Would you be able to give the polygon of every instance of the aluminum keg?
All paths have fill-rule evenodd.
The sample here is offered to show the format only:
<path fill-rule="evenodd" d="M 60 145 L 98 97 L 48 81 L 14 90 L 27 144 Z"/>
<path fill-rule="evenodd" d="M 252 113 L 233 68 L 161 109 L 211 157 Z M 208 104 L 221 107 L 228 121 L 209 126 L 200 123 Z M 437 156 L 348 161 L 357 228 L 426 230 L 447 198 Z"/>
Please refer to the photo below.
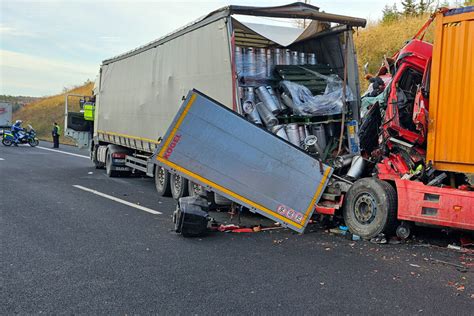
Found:
<path fill-rule="evenodd" d="M 274 58 L 273 53 L 271 49 L 267 49 L 266 52 L 266 75 L 269 79 L 270 78 L 273 76 Z"/>
<path fill-rule="evenodd" d="M 289 140 L 285 129 L 285 125 L 276 125 L 271 128 L 271 132 L 283 139 L 284 139 L 287 141 Z"/>
<path fill-rule="evenodd" d="M 287 50 L 284 50 L 284 59 L 283 64 L 286 65 L 291 65 L 291 51 L 289 49 L 285 49 Z"/>
<path fill-rule="evenodd" d="M 294 123 L 293 123 L 286 125 L 286 128 L 285 128 L 288 138 L 289 142 L 299 147 L 300 147 L 301 143 L 299 135 L 299 131 L 298 124 Z"/>
<path fill-rule="evenodd" d="M 312 134 L 316 136 L 318 140 L 318 143 L 319 147 L 324 151 L 327 145 L 326 139 L 326 135 L 324 127 L 322 124 L 318 124 L 320 125 L 313 125 L 312 132 Z"/>
<path fill-rule="evenodd" d="M 361 177 L 364 171 L 366 164 L 365 160 L 361 156 L 357 155 L 352 158 L 351 166 L 347 173 L 347 176 L 353 178 L 353 179 L 357 179 Z"/>
<path fill-rule="evenodd" d="M 295 107 L 293 102 L 290 96 L 288 96 L 284 91 L 281 95 L 282 102 L 288 107 L 292 109 Z"/>
<path fill-rule="evenodd" d="M 256 104 L 256 108 L 258 112 L 258 113 L 268 129 L 278 124 L 278 120 L 273 114 L 264 104 L 263 102 L 260 102 Z"/>
<path fill-rule="evenodd" d="M 242 76 L 243 74 L 243 57 L 242 48 L 237 46 L 235 48 L 234 60 L 235 64 L 235 69 L 238 76 Z"/>
<path fill-rule="evenodd" d="M 306 137 L 305 129 L 303 125 L 300 125 L 298 126 L 299 138 L 301 141 L 305 139 Z"/>
<path fill-rule="evenodd" d="M 300 52 L 299 54 L 299 58 L 298 63 L 300 65 L 305 65 L 306 63 L 306 54 L 304 52 Z"/>
<path fill-rule="evenodd" d="M 309 53 L 307 57 L 308 63 L 310 65 L 315 65 L 317 64 L 316 55 L 313 53 Z"/>
<path fill-rule="evenodd" d="M 282 65 L 283 63 L 283 57 L 282 50 L 278 48 L 275 48 L 273 51 L 273 56 L 274 64 L 277 65 Z"/>
<path fill-rule="evenodd" d="M 261 86 L 256 89 L 256 93 L 258 97 L 264 104 L 272 114 L 277 114 L 280 112 L 280 108 L 277 104 L 274 99 L 269 92 L 266 86 Z"/>
<path fill-rule="evenodd" d="M 259 125 L 263 125 L 259 114 L 254 103 L 252 101 L 248 100 L 243 103 L 243 110 L 247 117 L 247 119 L 255 124 Z"/>
<path fill-rule="evenodd" d="M 292 51 L 290 52 L 291 56 L 291 65 L 298 65 L 299 63 L 299 53 L 296 51 Z"/>
<path fill-rule="evenodd" d="M 270 94 L 275 101 L 280 110 L 280 112 L 285 111 L 287 108 L 281 101 L 278 97 L 275 91 L 271 86 L 267 86 L 267 89 Z"/>
<path fill-rule="evenodd" d="M 267 71 L 266 64 L 266 52 L 265 48 L 258 48 L 256 52 L 256 77 L 261 79 L 266 78 Z"/>
<path fill-rule="evenodd" d="M 256 60 L 255 51 L 253 48 L 249 47 L 244 50 L 243 67 L 243 76 L 254 77 L 255 77 L 256 73 Z"/>

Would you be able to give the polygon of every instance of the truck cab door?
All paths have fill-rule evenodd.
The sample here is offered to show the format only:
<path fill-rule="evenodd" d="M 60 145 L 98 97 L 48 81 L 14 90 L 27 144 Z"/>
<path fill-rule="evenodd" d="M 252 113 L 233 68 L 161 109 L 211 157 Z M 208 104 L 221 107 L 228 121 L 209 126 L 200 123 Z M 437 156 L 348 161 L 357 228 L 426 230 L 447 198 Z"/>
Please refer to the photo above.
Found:
<path fill-rule="evenodd" d="M 93 133 L 93 124 L 94 115 L 92 110 L 92 118 L 91 115 L 91 108 L 94 109 L 95 107 L 95 103 L 89 101 L 85 102 L 80 102 L 79 111 L 69 111 L 70 108 L 72 108 L 71 101 L 75 99 L 85 100 L 91 98 L 87 96 L 72 95 L 70 94 L 66 95 L 65 108 L 65 128 L 64 135 L 74 139 L 76 143 L 79 148 L 89 148 Z M 86 114 L 85 109 L 88 110 Z"/>

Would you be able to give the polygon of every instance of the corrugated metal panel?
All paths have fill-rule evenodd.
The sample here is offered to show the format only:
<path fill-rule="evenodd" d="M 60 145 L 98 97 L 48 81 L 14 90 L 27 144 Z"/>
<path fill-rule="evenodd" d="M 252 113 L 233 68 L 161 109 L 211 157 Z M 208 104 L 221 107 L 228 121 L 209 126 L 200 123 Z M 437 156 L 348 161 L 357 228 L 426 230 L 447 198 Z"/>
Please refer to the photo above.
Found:
<path fill-rule="evenodd" d="M 469 173 L 474 173 L 474 135 L 473 131 L 474 111 L 474 11 L 455 15 L 444 16 L 440 13 L 437 17 L 432 65 L 432 70 L 429 113 L 430 117 L 428 138 L 427 159 L 432 161 L 435 168 L 442 170 Z"/>

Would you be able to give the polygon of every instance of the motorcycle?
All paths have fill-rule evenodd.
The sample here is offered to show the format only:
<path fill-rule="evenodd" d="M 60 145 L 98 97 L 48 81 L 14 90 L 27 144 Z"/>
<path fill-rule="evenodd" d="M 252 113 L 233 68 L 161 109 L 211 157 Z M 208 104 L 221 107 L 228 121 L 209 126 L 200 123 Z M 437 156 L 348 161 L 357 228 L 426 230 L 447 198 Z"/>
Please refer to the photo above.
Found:
<path fill-rule="evenodd" d="M 31 125 L 28 125 L 29 130 L 28 128 L 27 130 L 18 132 L 20 133 L 18 137 L 18 144 L 28 144 L 32 147 L 34 147 L 39 145 L 39 141 L 37 137 L 36 136 L 36 132 Z M 5 129 L 2 140 L 2 144 L 5 146 L 10 146 L 14 144 L 15 142 L 15 138 L 12 132 L 10 131 L 6 131 Z"/>

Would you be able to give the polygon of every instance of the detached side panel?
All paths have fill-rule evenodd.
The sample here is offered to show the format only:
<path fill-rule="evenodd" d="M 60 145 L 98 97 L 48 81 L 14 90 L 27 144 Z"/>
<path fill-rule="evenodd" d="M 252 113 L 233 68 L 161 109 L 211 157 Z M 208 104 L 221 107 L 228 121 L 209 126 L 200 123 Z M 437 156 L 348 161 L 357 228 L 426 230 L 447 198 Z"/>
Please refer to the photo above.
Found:
<path fill-rule="evenodd" d="M 333 169 L 324 165 L 293 145 L 251 123 L 222 105 L 196 91 L 191 91 L 178 113 L 155 154 L 156 163 L 200 184 L 210 188 L 222 195 L 298 232 L 303 232 L 325 187 Z"/>
<path fill-rule="evenodd" d="M 432 161 L 435 168 L 441 170 L 466 173 L 474 173 L 474 133 L 472 132 L 474 113 L 474 7 L 451 10 L 444 15 L 440 13 L 436 18 L 436 26 L 432 65 L 432 72 L 430 92 L 429 125 L 427 153 L 427 160 Z"/>

